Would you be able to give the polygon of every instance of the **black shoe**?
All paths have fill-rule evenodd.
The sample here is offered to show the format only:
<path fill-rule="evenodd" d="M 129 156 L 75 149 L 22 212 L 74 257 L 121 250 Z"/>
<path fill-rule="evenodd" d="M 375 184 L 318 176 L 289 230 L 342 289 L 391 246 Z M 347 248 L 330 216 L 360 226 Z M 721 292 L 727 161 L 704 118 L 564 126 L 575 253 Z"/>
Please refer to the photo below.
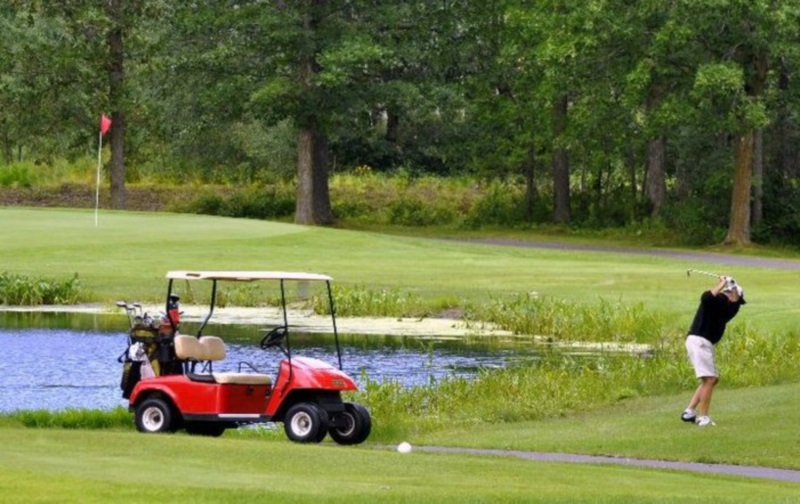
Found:
<path fill-rule="evenodd" d="M 685 422 L 694 423 L 696 419 L 696 413 L 694 410 L 690 409 L 686 409 L 681 415 L 681 420 Z"/>

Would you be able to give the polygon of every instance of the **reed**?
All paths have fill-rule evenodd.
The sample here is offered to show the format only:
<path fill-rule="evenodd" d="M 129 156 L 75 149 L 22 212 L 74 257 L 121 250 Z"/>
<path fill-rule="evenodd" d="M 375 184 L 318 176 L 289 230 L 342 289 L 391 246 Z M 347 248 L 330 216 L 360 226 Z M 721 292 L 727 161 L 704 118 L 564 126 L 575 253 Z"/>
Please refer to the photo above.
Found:
<path fill-rule="evenodd" d="M 85 299 L 86 294 L 82 288 L 76 272 L 72 278 L 64 280 L 31 277 L 26 275 L 14 274 L 5 272 L 0 275 L 0 304 L 13 305 L 33 305 L 72 304 L 79 303 Z"/>
<path fill-rule="evenodd" d="M 433 310 L 433 305 L 415 294 L 391 288 L 381 289 L 372 289 L 359 285 L 348 287 L 336 285 L 333 289 L 337 315 L 344 316 L 369 316 L 380 317 L 425 316 L 430 314 Z M 327 297 L 318 294 L 311 298 L 311 307 L 317 314 L 329 314 L 329 307 Z"/>
<path fill-rule="evenodd" d="M 482 305 L 474 306 L 470 313 L 475 319 L 494 323 L 501 328 L 523 335 L 541 335 L 554 340 L 602 341 L 611 342 L 657 342 L 678 329 L 672 320 L 664 314 L 657 311 L 647 309 L 644 303 L 638 302 L 631 304 L 601 298 L 593 303 L 582 303 L 529 293 L 523 293 L 509 299 L 494 299 Z"/>

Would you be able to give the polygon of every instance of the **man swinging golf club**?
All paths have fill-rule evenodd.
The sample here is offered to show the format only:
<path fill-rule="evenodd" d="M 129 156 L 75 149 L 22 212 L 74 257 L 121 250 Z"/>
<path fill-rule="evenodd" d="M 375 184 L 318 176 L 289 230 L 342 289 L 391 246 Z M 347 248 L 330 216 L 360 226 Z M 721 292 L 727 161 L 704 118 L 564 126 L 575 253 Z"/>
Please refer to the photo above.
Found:
<path fill-rule="evenodd" d="M 713 390 L 719 379 L 715 364 L 714 346 L 723 336 L 727 323 L 736 316 L 741 305 L 745 304 L 743 289 L 732 277 L 720 276 L 719 281 L 714 287 L 704 292 L 701 296 L 700 303 L 686 338 L 686 348 L 696 375 L 700 382 L 681 418 L 684 422 L 692 422 L 701 427 L 714 425 L 708 414 Z"/>

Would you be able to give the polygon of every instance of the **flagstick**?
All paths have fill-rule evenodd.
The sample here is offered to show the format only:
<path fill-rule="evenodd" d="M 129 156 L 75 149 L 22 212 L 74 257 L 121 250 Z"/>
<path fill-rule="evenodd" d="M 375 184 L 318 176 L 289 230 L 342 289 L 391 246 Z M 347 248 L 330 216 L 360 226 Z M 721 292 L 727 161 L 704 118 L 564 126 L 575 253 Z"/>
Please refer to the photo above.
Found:
<path fill-rule="evenodd" d="M 95 218 L 95 227 L 98 227 L 98 220 L 99 198 L 100 172 L 101 168 L 102 139 L 103 135 L 102 130 L 99 134 L 98 160 L 97 166 L 96 185 L 96 195 Z"/>

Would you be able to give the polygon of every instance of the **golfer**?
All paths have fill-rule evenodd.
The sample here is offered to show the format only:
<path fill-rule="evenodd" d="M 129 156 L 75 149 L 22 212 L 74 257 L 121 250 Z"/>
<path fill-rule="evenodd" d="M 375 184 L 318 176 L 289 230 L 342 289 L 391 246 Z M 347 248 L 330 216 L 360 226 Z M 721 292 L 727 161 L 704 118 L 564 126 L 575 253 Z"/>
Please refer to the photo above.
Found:
<path fill-rule="evenodd" d="M 745 304 L 744 291 L 732 277 L 722 276 L 716 286 L 701 294 L 700 303 L 686 338 L 686 348 L 697 378 L 701 381 L 680 418 L 686 422 L 692 422 L 699 426 L 715 425 L 708 415 L 713 391 L 719 379 L 715 364 L 715 346 L 723 336 L 727 323 L 737 315 L 741 305 Z"/>

